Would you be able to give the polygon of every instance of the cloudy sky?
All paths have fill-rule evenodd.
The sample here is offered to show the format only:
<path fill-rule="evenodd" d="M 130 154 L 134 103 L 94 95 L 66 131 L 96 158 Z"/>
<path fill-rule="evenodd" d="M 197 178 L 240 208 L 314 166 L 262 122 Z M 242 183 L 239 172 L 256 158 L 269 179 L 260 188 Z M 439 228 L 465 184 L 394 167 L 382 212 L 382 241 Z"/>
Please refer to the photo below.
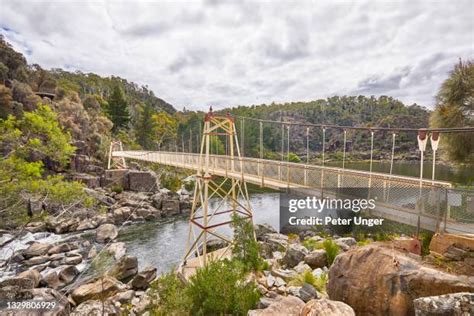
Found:
<path fill-rule="evenodd" d="M 0 0 L 0 31 L 15 48 L 25 54 L 29 63 L 37 63 L 46 68 L 58 67 L 73 71 L 93 72 L 104 76 L 117 75 L 140 84 L 147 85 L 159 96 L 181 110 L 184 105 L 189 109 L 206 109 L 210 104 L 219 109 L 226 106 L 309 100 L 337 95 L 391 95 L 407 103 L 418 103 L 432 108 L 437 90 L 459 57 L 465 59 L 474 58 L 474 1 L 362 1 L 224 1 L 216 0 L 200 2 L 182 1 L 153 2 L 149 1 L 24 1 Z"/>

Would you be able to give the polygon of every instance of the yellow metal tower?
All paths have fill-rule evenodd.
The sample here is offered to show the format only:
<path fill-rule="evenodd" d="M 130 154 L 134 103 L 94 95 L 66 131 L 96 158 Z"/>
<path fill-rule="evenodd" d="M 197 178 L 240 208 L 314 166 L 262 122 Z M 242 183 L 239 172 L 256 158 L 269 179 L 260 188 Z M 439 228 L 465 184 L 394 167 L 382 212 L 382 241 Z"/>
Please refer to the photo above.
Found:
<path fill-rule="evenodd" d="M 252 211 L 250 206 L 247 187 L 243 175 L 243 169 L 234 120 L 230 115 L 218 115 L 212 112 L 212 107 L 205 118 L 199 158 L 199 168 L 197 172 L 193 203 L 190 218 L 188 240 L 183 262 L 184 266 L 190 258 L 196 257 L 193 261 L 199 260 L 198 267 L 206 264 L 209 250 L 208 243 L 210 239 L 219 239 L 225 241 L 228 246 L 219 252 L 217 259 L 228 255 L 233 241 L 230 225 L 232 221 L 231 215 L 235 214 L 252 221 Z M 211 144 L 218 141 L 219 137 L 225 139 L 227 155 L 226 168 L 229 173 L 240 174 L 240 179 L 223 177 L 221 182 L 211 174 L 210 168 L 212 164 L 214 155 L 211 155 Z"/>

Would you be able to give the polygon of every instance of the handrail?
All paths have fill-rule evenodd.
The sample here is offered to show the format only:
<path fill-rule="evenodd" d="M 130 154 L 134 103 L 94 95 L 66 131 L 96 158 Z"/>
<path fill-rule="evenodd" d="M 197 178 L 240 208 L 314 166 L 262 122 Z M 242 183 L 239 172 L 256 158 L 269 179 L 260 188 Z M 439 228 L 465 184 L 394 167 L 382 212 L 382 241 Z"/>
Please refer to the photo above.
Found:
<path fill-rule="evenodd" d="M 372 172 L 350 169 L 344 169 L 335 167 L 321 166 L 282 161 L 278 161 L 248 157 L 237 157 L 233 159 L 242 162 L 251 162 L 259 164 L 282 166 L 306 170 L 314 170 L 327 171 L 343 175 L 347 175 L 358 176 L 367 179 L 372 179 L 391 180 L 400 182 L 404 182 L 412 184 L 420 184 L 420 180 L 424 187 L 452 187 L 451 183 L 444 181 L 434 181 L 427 179 L 419 180 L 419 178 L 407 176 L 385 174 L 378 172 Z M 200 155 L 196 153 L 173 152 L 157 151 L 115 151 L 112 156 L 139 159 L 138 157 L 145 156 L 151 154 L 182 156 L 190 156 L 197 157 Z M 226 160 L 231 160 L 231 158 L 225 155 L 210 155 L 210 158 Z"/>

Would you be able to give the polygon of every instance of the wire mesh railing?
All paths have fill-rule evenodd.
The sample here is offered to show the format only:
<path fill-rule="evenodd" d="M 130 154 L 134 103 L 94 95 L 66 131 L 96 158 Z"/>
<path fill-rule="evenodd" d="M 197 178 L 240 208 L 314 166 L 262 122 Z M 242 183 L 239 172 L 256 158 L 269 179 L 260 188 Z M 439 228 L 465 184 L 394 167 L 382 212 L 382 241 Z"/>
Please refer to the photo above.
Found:
<path fill-rule="evenodd" d="M 460 233 L 474 233 L 474 192 L 469 190 L 453 189 L 449 182 L 428 180 L 411 177 L 331 167 L 245 157 L 233 158 L 223 155 L 209 155 L 209 170 L 212 175 L 239 178 L 245 181 L 274 189 L 295 188 L 309 188 L 329 195 L 333 191 L 342 188 L 355 188 L 366 189 L 371 198 L 376 199 L 381 210 L 385 210 L 385 216 L 397 214 L 393 211 L 402 211 L 408 224 L 412 224 L 433 231 L 443 230 Z M 205 162 L 199 154 L 176 152 L 116 151 L 112 156 L 134 159 L 194 170 L 202 170 Z"/>

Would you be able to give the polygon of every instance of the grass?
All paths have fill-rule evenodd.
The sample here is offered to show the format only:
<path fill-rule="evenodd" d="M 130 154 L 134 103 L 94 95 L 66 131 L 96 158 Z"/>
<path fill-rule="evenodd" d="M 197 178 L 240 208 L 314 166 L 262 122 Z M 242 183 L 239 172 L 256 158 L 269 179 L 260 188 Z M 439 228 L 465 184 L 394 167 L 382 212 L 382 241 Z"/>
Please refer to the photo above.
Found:
<path fill-rule="evenodd" d="M 326 291 L 326 287 L 328 280 L 327 274 L 323 272 L 319 277 L 314 276 L 311 271 L 305 271 L 297 276 L 292 280 L 289 283 L 289 285 L 294 286 L 302 286 L 306 283 L 307 283 L 313 286 L 318 292 L 325 293 Z"/>

